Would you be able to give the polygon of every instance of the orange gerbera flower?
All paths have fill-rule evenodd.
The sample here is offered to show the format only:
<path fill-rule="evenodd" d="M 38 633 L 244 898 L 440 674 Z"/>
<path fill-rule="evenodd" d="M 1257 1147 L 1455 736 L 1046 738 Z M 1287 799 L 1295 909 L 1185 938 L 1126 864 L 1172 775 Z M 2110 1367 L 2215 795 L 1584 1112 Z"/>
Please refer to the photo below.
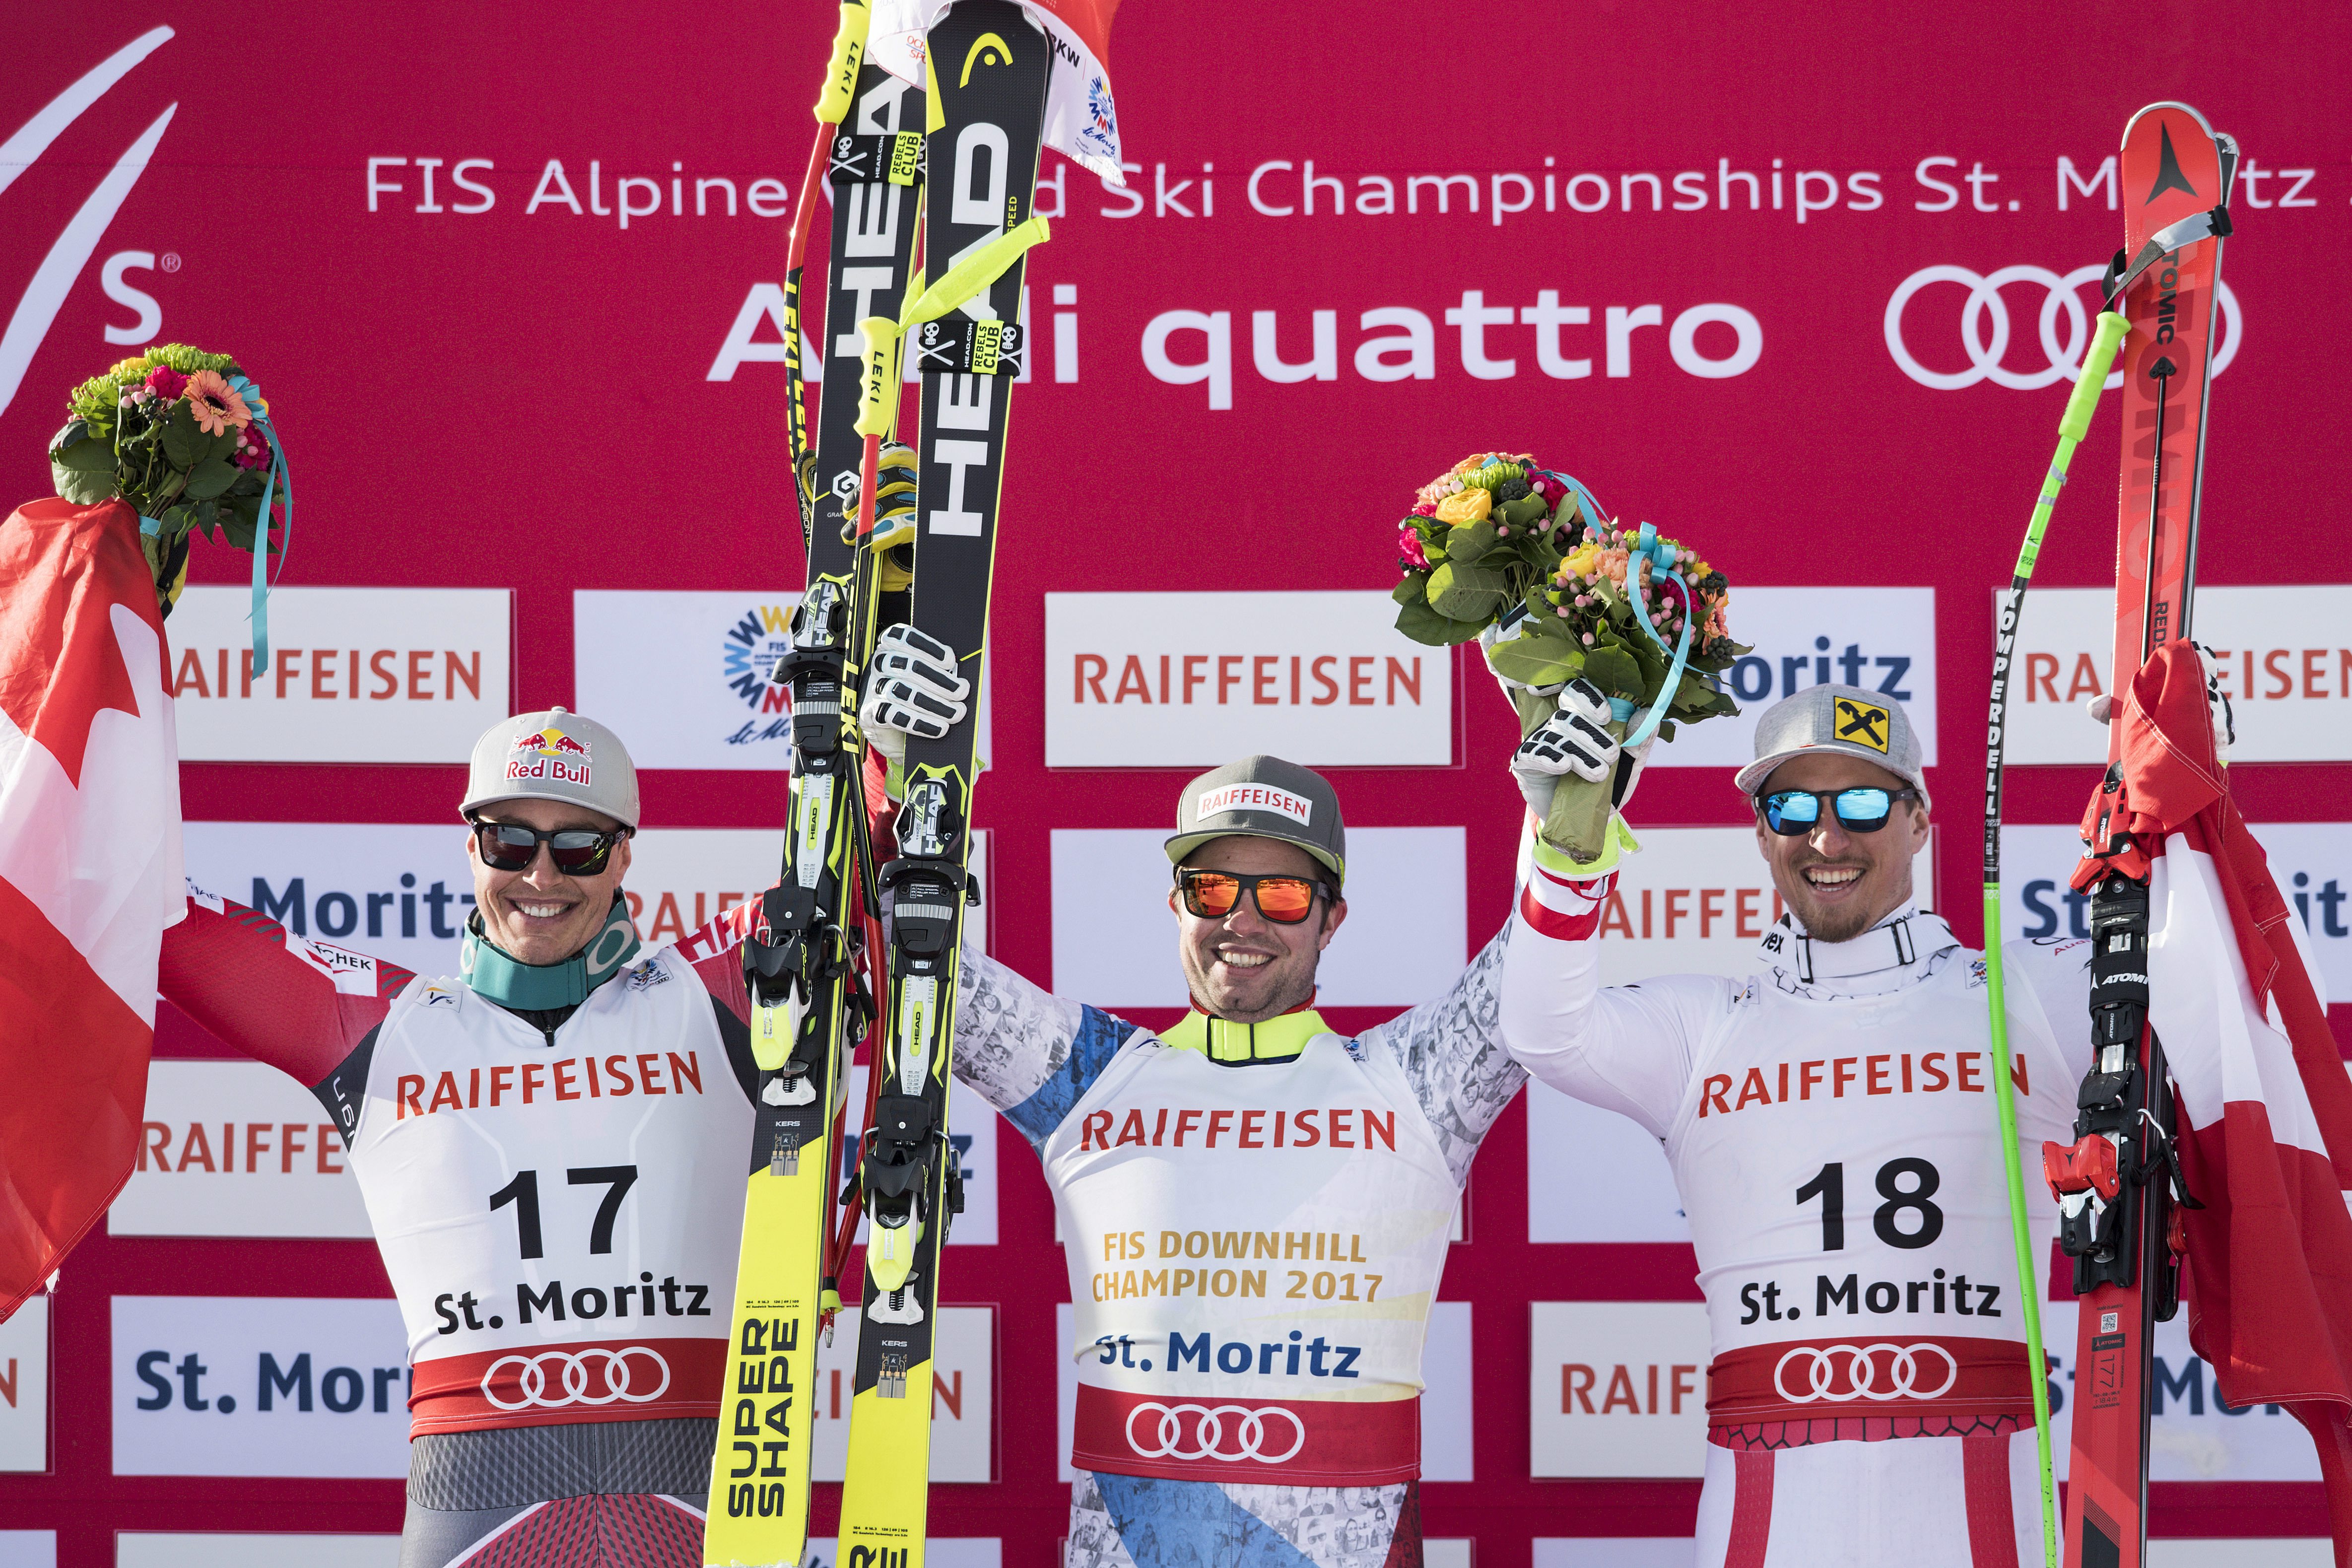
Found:
<path fill-rule="evenodd" d="M 204 369 L 190 377 L 185 392 L 199 426 L 207 435 L 219 436 L 232 426 L 241 430 L 249 426 L 252 416 L 240 395 L 230 387 L 216 372 Z"/>

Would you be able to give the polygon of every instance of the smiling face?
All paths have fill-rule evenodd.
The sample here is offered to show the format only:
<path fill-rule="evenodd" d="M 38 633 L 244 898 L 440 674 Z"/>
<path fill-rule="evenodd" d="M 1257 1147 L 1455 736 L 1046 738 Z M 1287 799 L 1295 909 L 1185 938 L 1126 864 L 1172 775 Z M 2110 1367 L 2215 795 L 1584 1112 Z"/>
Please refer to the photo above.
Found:
<path fill-rule="evenodd" d="M 1171 891 L 1171 906 L 1178 919 L 1180 957 L 1193 999 L 1216 1016 L 1240 1023 L 1263 1023 L 1307 1002 L 1313 996 L 1318 957 L 1346 917 L 1346 900 L 1328 900 L 1319 894 L 1307 919 L 1294 925 L 1267 921 L 1257 910 L 1254 893 L 1245 893 L 1225 918 L 1206 920 L 1191 914 L 1177 893 Z M 1278 840 L 1238 835 L 1214 838 L 1183 861 L 1186 868 L 1252 875 L 1294 876 L 1330 883 L 1331 874 L 1302 848 Z"/>
<path fill-rule="evenodd" d="M 631 859 L 631 843 L 625 837 L 614 847 L 604 871 L 594 877 L 572 877 L 556 868 L 547 845 L 537 845 L 531 865 L 519 872 L 499 871 L 481 861 L 478 838 L 469 829 L 467 843 L 478 908 L 488 940 L 520 963 L 541 965 L 563 962 L 584 948 L 603 926 Z M 491 803 L 476 813 L 482 820 L 525 825 L 542 831 L 577 829 L 610 833 L 619 826 L 614 819 L 581 807 L 550 800 L 522 799 Z"/>
<path fill-rule="evenodd" d="M 1885 826 L 1874 833 L 1847 832 L 1825 801 L 1820 823 L 1805 835 L 1786 837 L 1773 833 L 1758 812 L 1757 838 L 1782 899 L 1814 939 L 1832 942 L 1852 940 L 1909 900 L 1913 890 L 1913 858 L 1928 837 L 1928 813 L 1917 800 L 1896 802 Z M 1790 789 L 1825 791 L 1874 786 L 1894 791 L 1909 787 L 1897 774 L 1860 759 L 1833 752 L 1796 757 L 1775 770 L 1759 795 Z"/>

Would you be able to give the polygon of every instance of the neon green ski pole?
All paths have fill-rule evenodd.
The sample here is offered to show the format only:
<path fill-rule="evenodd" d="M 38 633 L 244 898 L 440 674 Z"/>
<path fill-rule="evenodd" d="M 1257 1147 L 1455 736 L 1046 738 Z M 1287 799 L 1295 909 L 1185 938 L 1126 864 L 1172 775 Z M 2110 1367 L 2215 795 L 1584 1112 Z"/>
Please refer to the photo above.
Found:
<path fill-rule="evenodd" d="M 1985 799 L 1983 919 L 1995 1089 L 2018 1269 L 2018 1298 L 2023 1304 L 2034 1410 L 2046 1568 L 2060 1568 L 2050 1411 L 2041 1313 L 2042 1284 L 2029 1217 L 2006 1021 L 2000 919 L 2000 826 L 2007 705 L 2017 627 L 2042 539 L 2076 447 L 2089 426 L 2114 357 L 2129 326 L 2125 317 L 2108 310 L 2097 318 L 2095 331 L 2061 421 L 2059 442 L 2024 537 L 2000 616 L 1991 684 Z"/>

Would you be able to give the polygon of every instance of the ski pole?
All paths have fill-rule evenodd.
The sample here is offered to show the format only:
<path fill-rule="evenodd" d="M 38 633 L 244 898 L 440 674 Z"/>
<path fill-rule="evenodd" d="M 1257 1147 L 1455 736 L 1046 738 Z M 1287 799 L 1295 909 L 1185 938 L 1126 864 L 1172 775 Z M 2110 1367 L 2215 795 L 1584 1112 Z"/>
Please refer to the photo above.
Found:
<path fill-rule="evenodd" d="M 836 133 L 852 107 L 867 33 L 868 15 L 866 0 L 843 0 L 823 90 L 814 110 L 817 126 L 798 194 L 789 235 L 785 270 L 785 335 L 792 351 L 786 355 L 788 455 L 805 532 L 814 525 L 814 443 L 809 430 L 805 384 L 802 372 L 800 298 L 805 255 L 815 212 L 821 204 L 820 188 L 827 178 L 828 154 Z"/>
<path fill-rule="evenodd" d="M 2089 426 L 2114 357 L 2129 325 L 2125 317 L 2103 310 L 2062 418 L 2058 445 L 2028 526 L 2000 619 L 1991 685 L 1985 798 L 1983 919 L 1995 1089 L 2027 1342 L 2037 1446 L 2046 1565 L 2058 1568 L 2057 1521 L 2046 1363 L 2041 1320 L 2041 1292 L 2028 1213 L 2006 1022 L 2000 925 L 2000 824 L 2008 690 L 2019 619 L 2043 536 L 2075 450 Z"/>

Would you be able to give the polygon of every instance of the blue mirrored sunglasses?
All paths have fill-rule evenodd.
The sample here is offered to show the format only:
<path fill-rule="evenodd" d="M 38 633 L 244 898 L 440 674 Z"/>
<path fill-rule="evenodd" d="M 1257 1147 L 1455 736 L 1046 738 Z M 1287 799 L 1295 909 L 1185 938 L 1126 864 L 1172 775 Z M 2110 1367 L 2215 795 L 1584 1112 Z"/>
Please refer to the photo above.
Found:
<path fill-rule="evenodd" d="M 1758 804 L 1767 824 L 1774 833 L 1786 837 L 1797 837 L 1811 831 L 1821 821 L 1822 801 L 1832 800 L 1838 825 L 1847 832 L 1874 833 L 1885 826 L 1895 801 L 1918 799 L 1918 791 L 1910 787 L 1891 792 L 1879 787 L 1859 787 L 1835 791 L 1780 790 L 1759 796 Z"/>

